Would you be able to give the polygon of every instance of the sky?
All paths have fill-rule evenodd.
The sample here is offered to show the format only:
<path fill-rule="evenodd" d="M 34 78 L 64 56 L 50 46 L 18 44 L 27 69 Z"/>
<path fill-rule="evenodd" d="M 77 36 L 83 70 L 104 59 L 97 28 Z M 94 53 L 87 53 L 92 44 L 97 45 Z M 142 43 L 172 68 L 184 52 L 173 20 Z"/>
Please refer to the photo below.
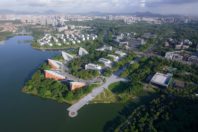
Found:
<path fill-rule="evenodd" d="M 40 12 L 48 10 L 53 10 L 66 13 L 79 13 L 94 12 L 98 12 L 119 13 L 124 13 L 141 12 L 145 12 L 147 11 L 155 13 L 166 14 L 173 14 L 194 15 L 198 15 L 198 0 L 0 0 L 0 9 L 6 9 L 20 11 L 29 11 L 27 12 L 36 11 L 40 11 Z"/>

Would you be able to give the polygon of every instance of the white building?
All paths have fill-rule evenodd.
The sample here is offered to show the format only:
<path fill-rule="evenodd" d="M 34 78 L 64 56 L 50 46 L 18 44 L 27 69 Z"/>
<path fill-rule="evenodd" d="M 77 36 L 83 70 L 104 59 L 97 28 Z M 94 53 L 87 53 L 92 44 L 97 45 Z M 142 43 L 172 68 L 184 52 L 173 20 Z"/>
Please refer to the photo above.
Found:
<path fill-rule="evenodd" d="M 38 44 L 39 42 L 40 46 L 49 45 L 49 44 L 51 41 L 52 36 L 49 34 L 45 34 L 45 36 L 39 40 L 38 39 Z"/>
<path fill-rule="evenodd" d="M 122 32 L 120 35 L 116 37 L 116 41 L 119 42 L 124 39 L 124 34 Z"/>
<path fill-rule="evenodd" d="M 111 67 L 112 63 L 113 62 L 109 60 L 104 58 L 100 58 L 99 61 L 99 62 L 103 63 L 106 67 Z"/>
<path fill-rule="evenodd" d="M 63 45 L 60 43 L 56 43 L 56 45 L 61 46 Z"/>
<path fill-rule="evenodd" d="M 99 71 L 102 70 L 102 67 L 99 65 L 91 63 L 90 63 L 86 65 L 85 66 L 85 70 L 95 70 Z"/>
<path fill-rule="evenodd" d="M 172 74 L 168 74 L 156 73 L 151 80 L 151 83 L 155 85 L 164 87 L 168 87 L 172 79 L 173 74 L 172 76 Z"/>
<path fill-rule="evenodd" d="M 112 46 L 103 45 L 105 46 L 102 47 L 95 50 L 98 51 L 108 51 L 106 50 L 112 51 L 113 47 L 112 49 Z"/>
<path fill-rule="evenodd" d="M 119 57 L 115 55 L 109 54 L 108 57 L 114 58 L 112 59 L 116 62 L 119 61 Z"/>
<path fill-rule="evenodd" d="M 72 44 L 76 44 L 76 40 L 75 42 L 73 39 Z"/>
<path fill-rule="evenodd" d="M 54 45 L 51 43 L 47 44 L 51 47 Z"/>
<path fill-rule="evenodd" d="M 70 61 L 75 58 L 74 57 L 74 56 L 71 55 L 63 51 L 62 52 L 62 57 L 63 57 L 65 61 Z"/>
<path fill-rule="evenodd" d="M 179 52 L 167 52 L 165 56 L 166 59 L 178 61 L 182 61 L 183 60 L 183 56 L 180 55 Z"/>
<path fill-rule="evenodd" d="M 53 41 L 56 43 L 58 43 L 59 42 L 57 38 L 55 37 L 53 37 Z"/>
<path fill-rule="evenodd" d="M 62 43 L 61 45 L 59 44 L 57 45 L 61 46 L 63 45 L 62 44 L 67 44 L 67 45 L 72 44 L 80 44 L 82 40 L 83 41 L 86 41 L 86 39 L 89 40 L 92 38 L 92 39 L 96 39 L 97 37 L 98 36 L 93 34 L 89 35 L 89 34 L 84 35 L 79 33 L 74 33 L 68 32 L 64 34 L 57 34 L 54 36 L 53 36 L 49 34 L 45 34 L 45 36 L 39 40 L 38 39 L 38 44 L 39 42 L 40 46 L 49 45 L 49 43 L 57 43 L 55 44 L 62 42 Z"/>
<path fill-rule="evenodd" d="M 63 26 L 65 27 L 61 27 L 57 28 L 58 32 L 62 32 L 68 29 L 68 26 Z"/>
<path fill-rule="evenodd" d="M 123 57 L 127 55 L 127 54 L 121 51 L 115 51 L 115 54 L 120 55 L 118 56 Z"/>
<path fill-rule="evenodd" d="M 88 51 L 81 47 L 80 46 L 78 54 L 79 56 L 83 56 L 89 54 Z"/>
<path fill-rule="evenodd" d="M 124 42 L 119 42 L 119 46 L 128 46 L 129 44 L 129 42 L 127 41 L 122 41 Z"/>
<path fill-rule="evenodd" d="M 189 62 L 196 64 L 198 64 L 198 57 L 196 56 L 190 56 L 188 59 Z"/>

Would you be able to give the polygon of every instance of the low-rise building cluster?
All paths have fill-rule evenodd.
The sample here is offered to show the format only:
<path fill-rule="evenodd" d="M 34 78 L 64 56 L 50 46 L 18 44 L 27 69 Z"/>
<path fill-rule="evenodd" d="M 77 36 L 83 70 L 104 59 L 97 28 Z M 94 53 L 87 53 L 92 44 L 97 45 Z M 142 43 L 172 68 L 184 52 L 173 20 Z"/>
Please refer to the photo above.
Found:
<path fill-rule="evenodd" d="M 108 53 L 107 58 L 101 58 L 97 61 L 103 64 L 104 65 L 104 69 L 105 68 L 111 68 L 113 64 L 113 62 L 117 62 L 121 59 L 127 55 L 127 54 L 121 51 L 118 50 L 113 53 L 115 54 L 109 54 Z M 103 68 L 103 67 L 97 64 L 89 63 L 91 64 L 87 64 L 85 67 L 85 69 L 96 70 L 101 71 Z M 113 49 L 113 47 L 111 46 L 103 45 L 103 46 L 95 50 L 98 51 L 102 51 L 100 52 L 108 51 L 112 51 Z"/>
<path fill-rule="evenodd" d="M 173 52 L 168 52 L 166 53 L 165 58 L 170 60 L 184 62 L 191 64 L 198 64 L 198 57 L 187 52 L 181 51 L 175 51 Z"/>
<path fill-rule="evenodd" d="M 113 48 L 114 47 L 105 45 L 101 47 L 96 49 L 96 51 L 112 51 Z"/>
<path fill-rule="evenodd" d="M 122 33 L 116 36 L 115 37 L 115 42 L 119 44 L 118 45 L 121 47 L 124 47 L 126 49 L 135 49 L 145 44 L 147 43 L 145 42 L 149 39 L 156 38 L 157 36 L 155 34 L 151 33 L 145 33 L 141 35 L 137 35 L 137 33 L 133 32 L 129 33 Z"/>
<path fill-rule="evenodd" d="M 99 37 L 97 35 L 93 34 L 59 34 L 53 35 L 49 34 L 45 34 L 43 38 L 39 39 L 38 42 L 40 46 L 46 46 L 44 45 L 50 46 L 51 46 L 51 47 L 55 45 L 60 46 L 65 45 L 69 45 L 74 44 L 72 45 L 78 44 L 82 43 L 80 42 L 91 41 L 95 40 Z"/>
<path fill-rule="evenodd" d="M 108 68 L 112 68 L 111 67 L 113 63 L 111 60 L 104 58 L 100 58 L 98 61 L 98 62 L 103 64 L 105 66 L 103 66 L 99 64 L 89 63 L 85 65 L 85 70 L 95 70 L 100 72 L 101 70 L 108 67 Z"/>
<path fill-rule="evenodd" d="M 105 58 L 101 58 L 99 59 L 97 64 L 91 63 L 86 64 L 84 68 L 86 69 L 84 70 L 93 70 L 100 71 L 106 68 L 111 68 L 114 62 L 118 62 L 121 59 L 127 55 L 127 54 L 121 51 L 115 51 L 115 53 L 113 54 L 107 54 L 109 55 Z M 66 52 L 62 51 L 62 56 L 64 59 L 64 63 L 67 63 L 77 57 Z M 79 48 L 78 55 L 80 57 L 86 55 L 90 54 L 88 52 L 88 51 L 83 48 Z M 101 63 L 104 65 L 99 64 Z"/>
<path fill-rule="evenodd" d="M 69 25 L 63 25 L 65 26 L 58 27 L 56 28 L 58 32 L 69 31 L 80 31 L 85 29 L 89 29 L 92 27 L 87 26 L 83 26 Z"/>
<path fill-rule="evenodd" d="M 191 47 L 193 43 L 191 43 L 193 42 L 187 39 L 183 40 L 178 40 L 170 38 L 165 42 L 164 46 L 166 47 L 173 48 L 176 50 L 185 50 L 190 48 L 190 45 Z"/>
<path fill-rule="evenodd" d="M 51 69 L 45 70 L 45 77 L 49 79 L 52 79 L 60 81 L 66 80 L 70 80 L 69 83 L 70 89 L 73 90 L 79 89 L 86 86 L 86 84 L 85 82 L 77 81 L 76 79 L 72 80 L 71 77 L 71 76 L 73 76 L 66 72 L 68 70 L 66 64 L 67 64 L 74 59 L 80 57 L 90 54 L 89 53 L 85 48 L 80 47 L 77 55 L 73 55 L 68 53 L 64 51 L 60 52 L 62 53 L 63 61 L 59 61 L 50 59 L 48 59 L 48 64 L 50 65 Z M 116 51 L 110 54 L 109 54 L 105 57 L 99 58 L 97 62 L 98 63 L 89 63 L 84 65 L 84 69 L 87 70 L 91 70 L 98 71 L 100 74 L 104 69 L 108 68 L 110 68 L 114 65 L 113 64 L 117 62 L 121 59 L 127 55 L 127 54 L 121 51 L 117 50 Z M 104 45 L 103 48 L 109 50 L 112 50 L 112 47 L 109 49 L 109 47 Z M 103 53 L 106 50 L 102 50 Z"/>
<path fill-rule="evenodd" d="M 99 65 L 101 64 L 96 64 L 90 63 L 86 65 L 85 64 L 85 69 L 88 70 L 95 70 L 100 71 L 106 68 L 111 68 L 113 64 L 113 63 L 117 62 L 121 59 L 127 55 L 127 54 L 121 51 L 116 50 L 114 54 L 109 54 L 108 53 L 107 58 L 100 58 L 98 61 L 98 62 L 103 64 L 104 66 Z"/>

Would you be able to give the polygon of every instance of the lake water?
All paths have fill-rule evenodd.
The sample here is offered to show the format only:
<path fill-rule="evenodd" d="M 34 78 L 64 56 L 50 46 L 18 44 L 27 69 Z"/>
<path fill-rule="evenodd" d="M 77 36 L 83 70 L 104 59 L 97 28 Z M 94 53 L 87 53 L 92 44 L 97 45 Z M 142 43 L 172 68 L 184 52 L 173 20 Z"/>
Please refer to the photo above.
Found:
<path fill-rule="evenodd" d="M 122 106 L 121 104 L 91 104 L 86 106 L 80 110 L 78 116 L 75 118 L 69 118 L 66 110 L 68 105 L 64 104 L 60 104 L 54 101 L 42 99 L 36 96 L 32 96 L 21 92 L 21 90 L 24 84 L 31 76 L 40 65 L 47 59 L 57 54 L 61 54 L 59 52 L 49 51 L 41 51 L 32 49 L 30 45 L 27 41 L 32 39 L 32 37 L 26 36 L 18 36 L 9 39 L 4 42 L 0 44 L 0 132 L 101 132 L 105 122 L 111 119 L 115 116 L 117 112 L 121 110 Z"/>

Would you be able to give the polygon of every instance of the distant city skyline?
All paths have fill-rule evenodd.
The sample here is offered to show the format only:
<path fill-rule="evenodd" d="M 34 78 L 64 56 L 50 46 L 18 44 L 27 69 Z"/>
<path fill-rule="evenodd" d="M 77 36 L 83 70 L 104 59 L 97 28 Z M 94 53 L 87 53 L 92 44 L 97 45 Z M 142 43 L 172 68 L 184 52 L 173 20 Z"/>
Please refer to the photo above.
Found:
<path fill-rule="evenodd" d="M 78 13 L 97 12 L 118 13 L 126 13 L 141 12 L 145 12 L 147 11 L 155 13 L 164 14 L 170 14 L 191 15 L 198 15 L 198 0 L 74 0 L 22 0 L 1 0 L 0 5 L 0 9 L 5 9 L 17 11 L 38 12 L 42 12 L 48 10 L 52 10 L 65 13 Z"/>

